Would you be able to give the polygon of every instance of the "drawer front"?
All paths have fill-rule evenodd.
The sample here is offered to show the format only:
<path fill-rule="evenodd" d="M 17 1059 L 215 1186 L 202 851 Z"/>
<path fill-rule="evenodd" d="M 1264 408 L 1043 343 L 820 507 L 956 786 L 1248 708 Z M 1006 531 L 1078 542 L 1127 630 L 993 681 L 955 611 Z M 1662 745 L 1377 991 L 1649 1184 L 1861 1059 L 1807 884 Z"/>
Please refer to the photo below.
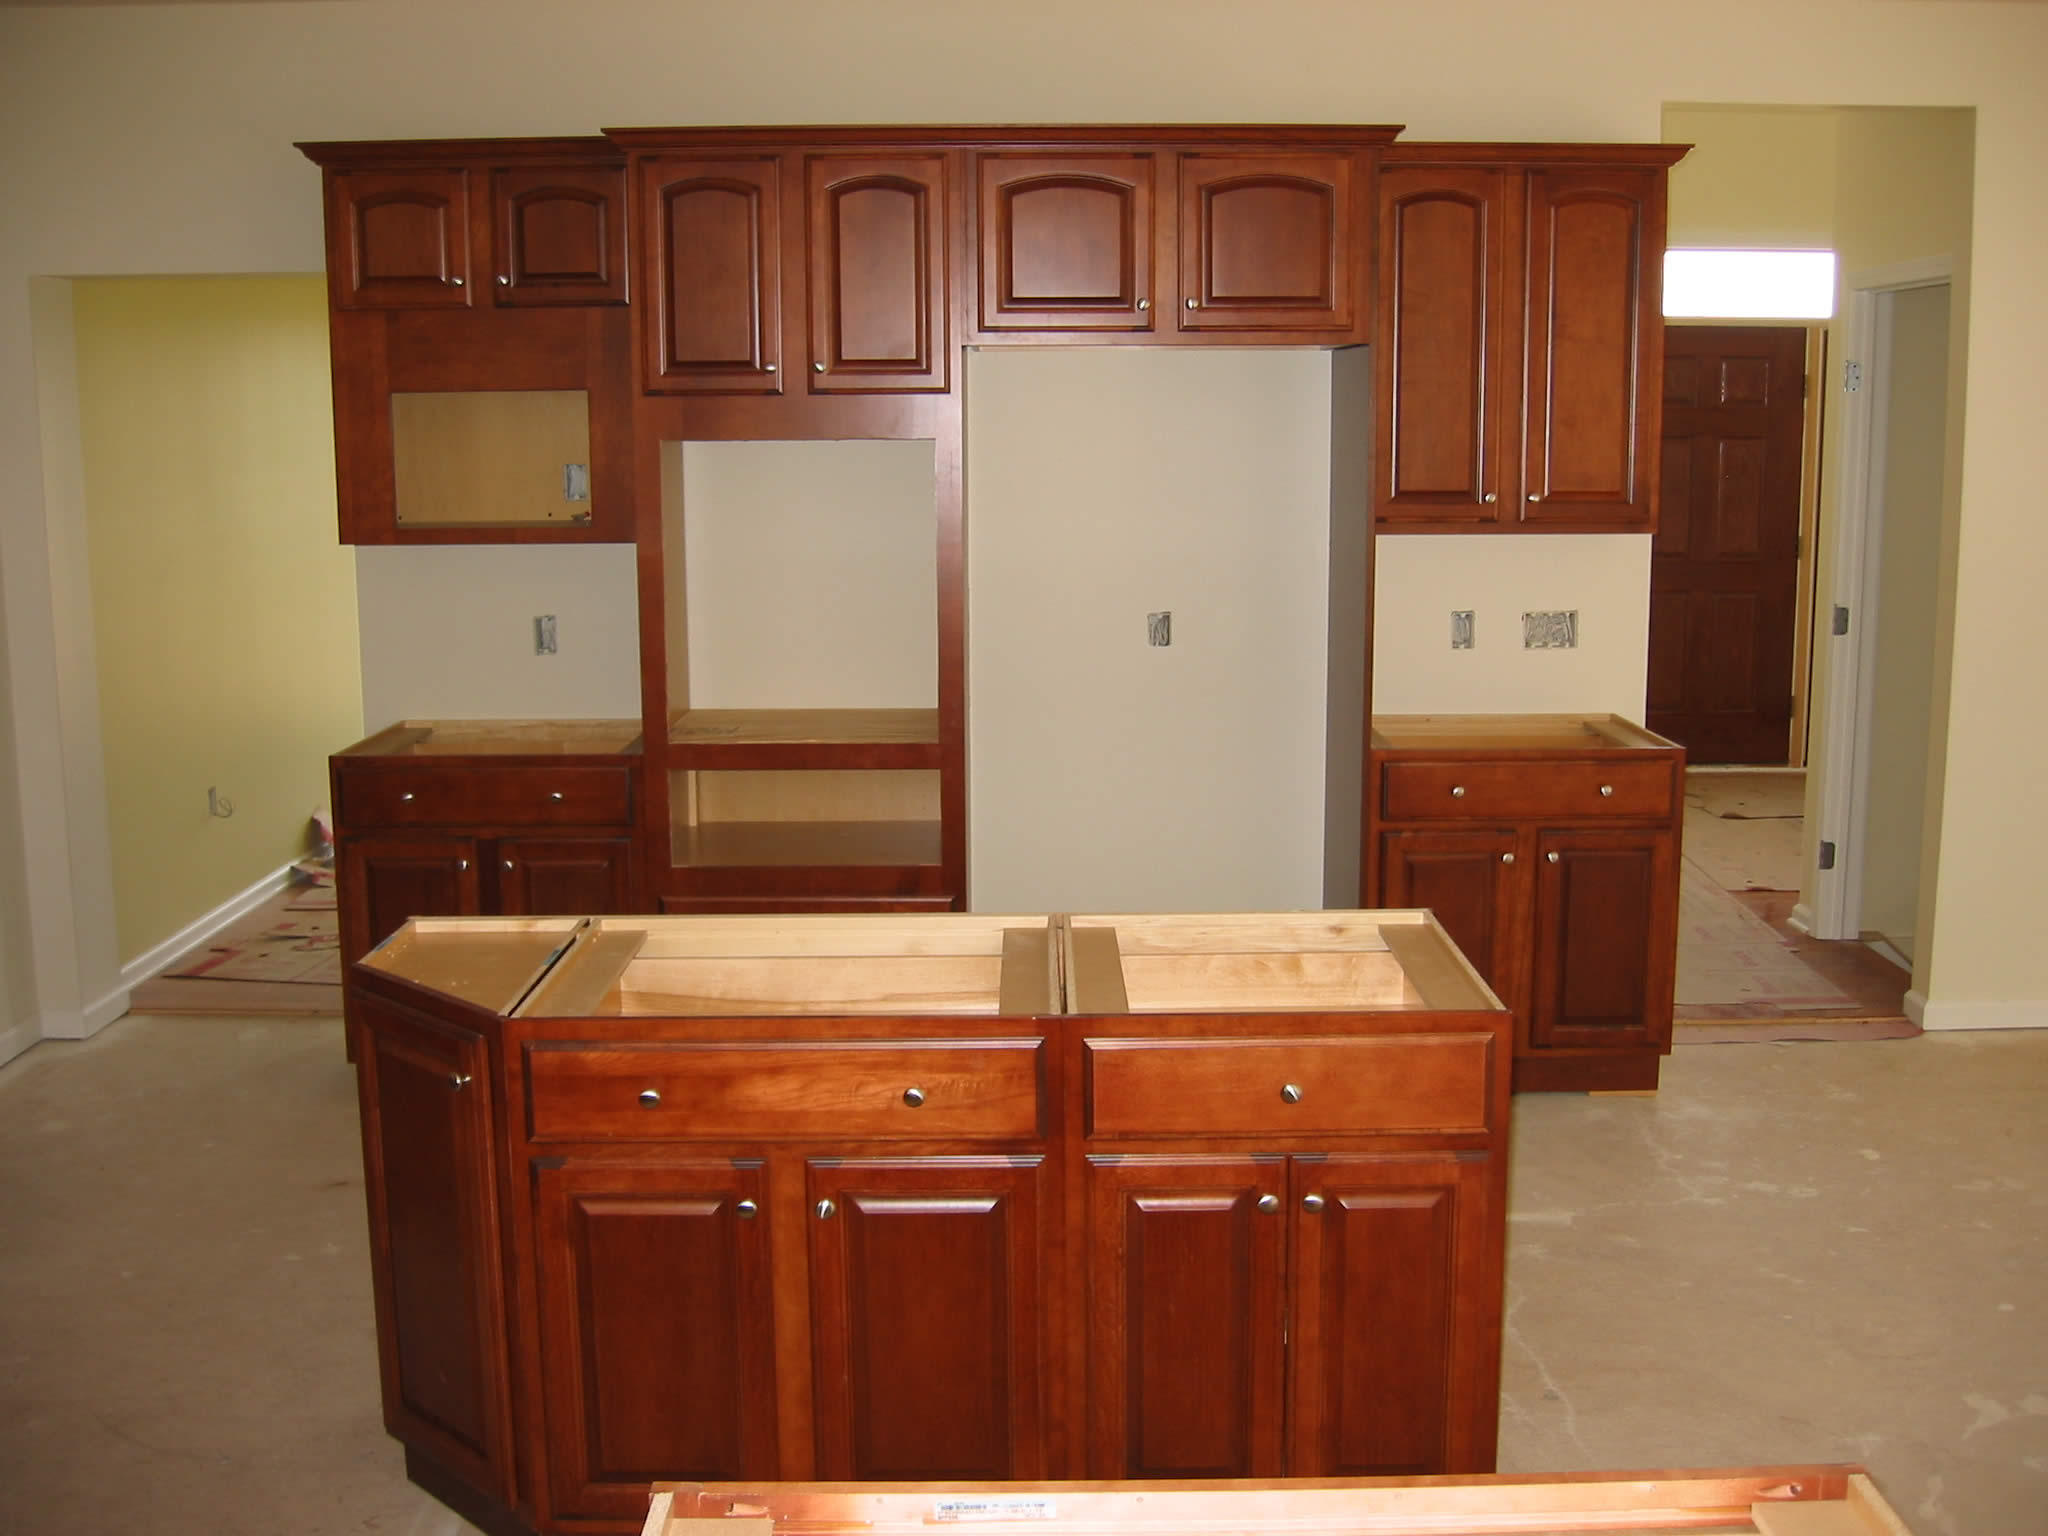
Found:
<path fill-rule="evenodd" d="M 530 1044 L 526 1056 L 529 1136 L 535 1141 L 584 1140 L 1035 1138 L 1041 1134 L 1042 1039 L 848 1043 L 729 1042 L 605 1048 L 579 1044 Z"/>
<path fill-rule="evenodd" d="M 354 832 L 375 827 L 481 827 L 628 826 L 631 822 L 630 768 L 622 763 L 531 767 L 420 765 L 338 775 L 337 822 L 343 831 Z"/>
<path fill-rule="evenodd" d="M 1088 1095 L 1088 1134 L 1095 1137 L 1208 1135 L 1284 1136 L 1488 1131 L 1494 1069 L 1494 1037 L 1480 1032 L 1350 1038 L 1183 1040 L 1161 1038 L 1088 1040 L 1085 1045 Z"/>
<path fill-rule="evenodd" d="M 1383 767 L 1383 815 L 1386 820 L 1420 821 L 1478 818 L 1646 818 L 1670 816 L 1674 809 L 1674 770 L 1668 758 L 1649 761 L 1525 761 L 1392 762 Z"/>

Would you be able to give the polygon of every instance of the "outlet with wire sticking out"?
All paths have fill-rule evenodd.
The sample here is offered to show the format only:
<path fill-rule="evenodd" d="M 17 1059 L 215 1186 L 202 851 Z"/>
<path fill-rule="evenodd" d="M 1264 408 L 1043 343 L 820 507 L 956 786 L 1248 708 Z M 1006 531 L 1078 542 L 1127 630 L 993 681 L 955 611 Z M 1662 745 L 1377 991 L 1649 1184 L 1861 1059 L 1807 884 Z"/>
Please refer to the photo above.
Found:
<path fill-rule="evenodd" d="M 213 818 L 224 819 L 230 818 L 234 813 L 234 806 L 232 801 L 220 794 L 216 787 L 208 786 L 208 815 Z"/>
<path fill-rule="evenodd" d="M 1549 610 L 1545 611 L 1525 611 L 1522 616 L 1524 649 L 1551 649 L 1576 648 L 1578 641 L 1578 610 Z"/>

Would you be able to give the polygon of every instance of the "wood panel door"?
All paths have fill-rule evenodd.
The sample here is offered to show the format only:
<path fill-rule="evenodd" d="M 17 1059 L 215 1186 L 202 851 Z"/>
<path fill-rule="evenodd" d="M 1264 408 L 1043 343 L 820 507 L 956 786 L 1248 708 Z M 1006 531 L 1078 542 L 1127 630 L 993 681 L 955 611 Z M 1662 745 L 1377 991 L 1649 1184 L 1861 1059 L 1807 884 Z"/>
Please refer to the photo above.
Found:
<path fill-rule="evenodd" d="M 1176 313 L 1180 332 L 1264 332 L 1338 336 L 1359 331 L 1365 231 L 1357 210 L 1365 173 L 1356 155 L 1185 153 L 1179 159 L 1180 306 Z"/>
<path fill-rule="evenodd" d="M 1055 331 L 1148 333 L 1155 328 L 1156 156 L 1151 154 L 1092 153 L 1052 154 L 996 152 L 977 157 L 979 304 L 978 329 L 984 333 Z"/>
<path fill-rule="evenodd" d="M 465 167 L 452 166 L 332 172 L 327 179 L 328 211 L 327 228 L 331 302 L 340 309 L 462 308 L 470 305 L 470 174 Z"/>
<path fill-rule="evenodd" d="M 1527 881 L 1519 835 L 1513 827 L 1448 830 L 1428 829 L 1382 833 L 1379 852 L 1379 878 L 1372 905 L 1396 908 L 1422 907 L 1432 910 L 1452 940 L 1509 1008 L 1523 1009 L 1529 947 Z"/>
<path fill-rule="evenodd" d="M 1509 175 L 1492 168 L 1413 167 L 1384 170 L 1379 182 L 1380 263 L 1375 415 L 1379 444 L 1374 510 L 1381 525 L 1495 526 L 1515 510 L 1520 482 L 1518 306 L 1523 265 L 1514 227 L 1520 211 L 1508 198 Z"/>
<path fill-rule="evenodd" d="M 774 1360 L 767 1204 L 764 1174 L 758 1163 L 708 1161 L 654 1166 L 539 1166 L 534 1173 L 548 1490 L 553 1517 L 635 1520 L 644 1515 L 648 1484 L 655 1479 L 730 1480 L 772 1478 L 777 1475 Z"/>
<path fill-rule="evenodd" d="M 542 838 L 503 838 L 496 843 L 498 911 L 507 915 L 566 915 L 634 912 L 633 842 L 627 837 Z"/>
<path fill-rule="evenodd" d="M 337 855 L 337 896 L 344 965 L 355 961 L 414 916 L 465 916 L 481 912 L 476 840 L 464 836 L 422 834 L 351 839 L 340 843 Z"/>
<path fill-rule="evenodd" d="M 1537 170 L 1527 176 L 1526 251 L 1528 286 L 1521 523 L 1533 527 L 1651 530 L 1655 521 L 1658 361 L 1661 355 L 1661 266 L 1665 217 L 1663 172 L 1625 167 L 1601 170 Z"/>
<path fill-rule="evenodd" d="M 520 167 L 494 169 L 491 184 L 495 302 L 506 307 L 607 304 L 625 304 L 628 295 L 625 179 L 623 167 Z"/>
<path fill-rule="evenodd" d="M 384 1416 L 388 1432 L 485 1496 L 503 1502 L 510 1496 L 512 1462 L 509 1383 L 488 1050 L 481 1036 L 367 995 L 354 999 L 352 1037 L 360 1080 L 365 1178 Z"/>
<path fill-rule="evenodd" d="M 1087 1369 L 1089 1478 L 1276 1477 L 1284 1474 L 1286 1163 L 1282 1156 L 1146 1156 L 1091 1156 L 1087 1173 Z"/>
<path fill-rule="evenodd" d="M 636 241 L 642 255 L 641 305 L 646 390 L 650 392 L 776 394 L 782 391 L 783 262 L 780 157 L 706 160 L 651 157 L 640 162 L 636 187 Z"/>
<path fill-rule="evenodd" d="M 1039 1273 L 1044 1169 L 1039 1157 L 977 1157 L 815 1162 L 808 1169 L 817 1477 L 827 1480 L 1012 1480 L 1048 1476 L 1042 1380 L 1044 1287 Z"/>
<path fill-rule="evenodd" d="M 813 392 L 947 391 L 950 377 L 951 323 L 948 215 L 952 157 L 943 153 L 889 157 L 813 155 L 806 162 L 808 272 L 811 316 L 810 387 Z"/>
<path fill-rule="evenodd" d="M 1652 560 L 1647 718 L 1649 728 L 1686 746 L 1691 763 L 1784 764 L 1790 760 L 1805 391 L 1806 331 L 1799 326 L 1670 326 L 1665 329 L 1661 504 Z"/>
<path fill-rule="evenodd" d="M 1289 1355 L 1290 1477 L 1404 1476 L 1493 1471 L 1498 1417 L 1499 1333 L 1488 1319 L 1497 1316 L 1499 1269 L 1490 1234 L 1488 1160 L 1482 1156 L 1360 1156 L 1294 1160 L 1294 1294 Z"/>
<path fill-rule="evenodd" d="M 1677 873 L 1675 838 L 1666 830 L 1543 830 L 1536 836 L 1533 984 L 1525 1026 L 1528 1050 L 1635 1047 L 1661 1050 L 1670 1037 L 1674 980 Z"/>

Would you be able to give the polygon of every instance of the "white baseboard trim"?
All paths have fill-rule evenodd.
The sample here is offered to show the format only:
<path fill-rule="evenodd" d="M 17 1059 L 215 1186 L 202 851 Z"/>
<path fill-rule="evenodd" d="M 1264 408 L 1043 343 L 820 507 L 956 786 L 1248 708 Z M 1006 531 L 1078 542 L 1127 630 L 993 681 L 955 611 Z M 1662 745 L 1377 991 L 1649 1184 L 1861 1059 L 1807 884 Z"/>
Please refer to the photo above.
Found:
<path fill-rule="evenodd" d="M 2048 1028 L 2048 1000 L 2024 1002 L 1947 1002 L 1927 999 L 1909 991 L 1906 1002 L 1906 1013 L 1928 1031 Z"/>
<path fill-rule="evenodd" d="M 23 1054 L 44 1038 L 40 1022 L 33 1018 L 0 1031 L 0 1066 Z"/>
<path fill-rule="evenodd" d="M 108 994 L 109 1001 L 118 993 L 122 994 L 124 1010 L 126 991 L 156 976 L 186 952 L 261 904 L 286 885 L 294 866 L 287 863 L 221 904 L 141 956 L 122 967 L 117 988 Z"/>
<path fill-rule="evenodd" d="M 1804 901 L 1796 902 L 1786 920 L 1788 925 L 1799 933 L 1810 936 L 1815 932 L 1815 915 L 1811 906 Z"/>

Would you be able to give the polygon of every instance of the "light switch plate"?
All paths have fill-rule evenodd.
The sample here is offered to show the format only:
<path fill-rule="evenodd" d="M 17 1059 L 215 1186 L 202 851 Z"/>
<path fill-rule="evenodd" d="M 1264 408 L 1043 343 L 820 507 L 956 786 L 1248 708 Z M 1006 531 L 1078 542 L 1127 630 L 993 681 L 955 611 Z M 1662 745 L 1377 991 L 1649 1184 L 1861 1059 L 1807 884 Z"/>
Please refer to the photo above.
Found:
<path fill-rule="evenodd" d="M 1451 647 L 1455 650 L 1469 650 L 1475 647 L 1474 610 L 1453 610 L 1451 616 Z"/>

